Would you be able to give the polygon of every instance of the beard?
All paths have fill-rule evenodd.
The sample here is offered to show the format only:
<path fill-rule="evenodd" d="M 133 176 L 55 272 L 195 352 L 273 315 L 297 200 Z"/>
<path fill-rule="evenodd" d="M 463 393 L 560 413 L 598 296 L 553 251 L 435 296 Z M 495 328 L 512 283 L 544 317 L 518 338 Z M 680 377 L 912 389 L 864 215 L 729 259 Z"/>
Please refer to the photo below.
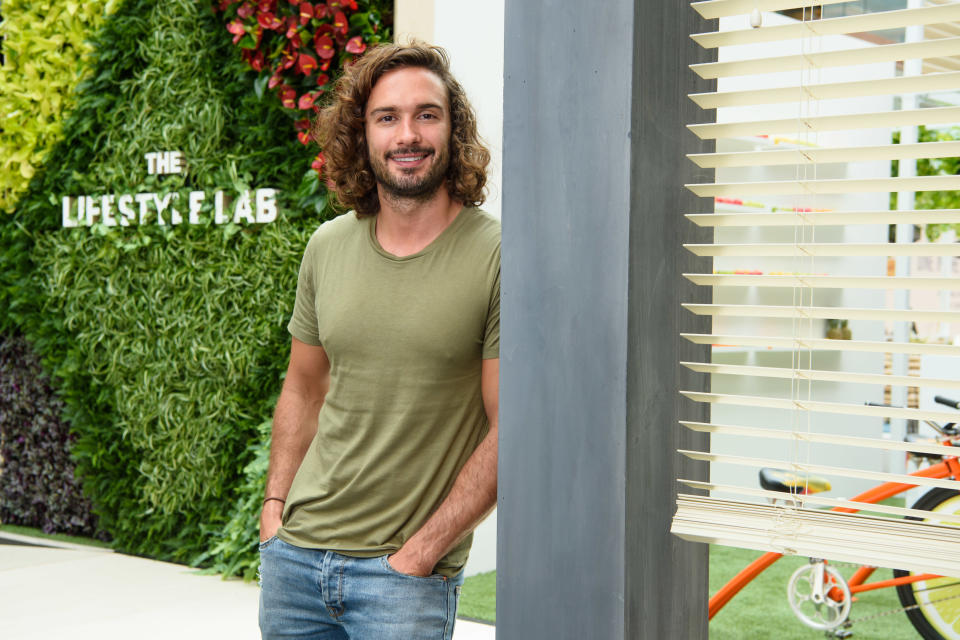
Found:
<path fill-rule="evenodd" d="M 444 183 L 449 163 L 449 156 L 446 149 L 437 150 L 428 148 L 411 147 L 392 151 L 386 154 L 381 158 L 370 157 L 371 170 L 378 185 L 390 196 L 397 198 L 420 200 L 426 200 L 433 196 Z M 423 153 L 433 160 L 426 174 L 418 176 L 414 173 L 417 169 L 399 169 L 399 176 L 391 171 L 387 162 L 392 155 Z"/>

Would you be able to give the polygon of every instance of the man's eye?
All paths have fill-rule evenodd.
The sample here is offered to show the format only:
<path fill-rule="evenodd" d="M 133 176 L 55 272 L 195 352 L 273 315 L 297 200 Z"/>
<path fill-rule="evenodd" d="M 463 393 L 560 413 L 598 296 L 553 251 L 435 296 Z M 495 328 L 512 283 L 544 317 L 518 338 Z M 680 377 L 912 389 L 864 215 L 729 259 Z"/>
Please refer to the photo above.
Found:
<path fill-rule="evenodd" d="M 390 115 L 384 115 L 378 120 L 381 122 L 390 122 L 394 120 L 396 116 Z"/>

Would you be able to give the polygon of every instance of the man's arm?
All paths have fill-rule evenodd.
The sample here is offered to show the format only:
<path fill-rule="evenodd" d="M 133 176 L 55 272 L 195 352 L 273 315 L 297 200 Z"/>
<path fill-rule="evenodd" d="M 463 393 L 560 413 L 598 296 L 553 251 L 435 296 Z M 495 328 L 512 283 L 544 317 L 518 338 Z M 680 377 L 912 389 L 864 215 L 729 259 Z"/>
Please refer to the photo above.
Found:
<path fill-rule="evenodd" d="M 458 475 L 450 492 L 438 508 L 424 524 L 389 560 L 395 570 L 412 575 L 426 576 L 431 574 L 437 562 L 486 518 L 496 505 L 497 493 L 499 359 L 487 359 L 482 362 L 481 384 L 483 401 L 489 424 L 489 432 L 472 454 Z"/>
<path fill-rule="evenodd" d="M 317 418 L 329 385 L 330 364 L 324 348 L 310 345 L 292 338 L 291 353 L 286 377 L 274 414 L 269 467 L 264 498 L 276 497 L 285 500 L 296 473 L 317 430 Z M 279 500 L 264 501 L 260 522 L 260 538 L 261 542 L 275 535 L 280 526 L 284 503 Z"/>

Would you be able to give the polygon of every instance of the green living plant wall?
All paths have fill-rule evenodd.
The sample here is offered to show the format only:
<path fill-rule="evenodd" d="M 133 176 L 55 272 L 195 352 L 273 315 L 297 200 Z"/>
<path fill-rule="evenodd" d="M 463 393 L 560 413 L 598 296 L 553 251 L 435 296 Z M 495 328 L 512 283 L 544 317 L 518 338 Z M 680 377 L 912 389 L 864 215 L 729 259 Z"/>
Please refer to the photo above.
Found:
<path fill-rule="evenodd" d="M 310 234 L 331 212 L 316 172 L 309 167 L 317 150 L 296 140 L 294 123 L 302 114 L 284 108 L 272 93 L 255 90 L 255 78 L 211 6 L 191 0 L 129 0 L 119 7 L 93 40 L 92 75 L 77 88 L 76 106 L 63 125 L 64 140 L 52 151 L 13 213 L 0 221 L 0 332 L 20 332 L 33 344 L 56 379 L 76 440 L 72 455 L 101 524 L 119 550 L 168 560 L 198 562 L 252 578 L 257 534 L 238 536 L 255 522 L 261 498 L 269 419 L 288 356 L 289 340 L 285 327 L 292 306 L 299 258 Z M 159 175 L 146 153 L 180 151 L 186 172 Z M 137 195 L 131 218 L 114 210 L 116 226 L 110 226 L 101 195 Z M 244 193 L 270 188 L 274 214 L 257 223 Z M 187 219 L 191 193 L 201 193 L 193 225 Z M 92 203 L 100 203 L 99 221 L 84 225 Z M 182 222 L 177 221 L 163 204 L 180 203 Z M 60 208 L 66 195 L 70 197 L 67 217 Z M 63 227 L 65 218 L 80 226 Z"/>
<path fill-rule="evenodd" d="M 91 34 L 115 8 L 116 0 L 100 0 L 55 2 L 32 0 L 5 0 L 0 8 L 0 49 L 4 58 L 0 73 L 0 160 L 0 211 L 11 212 L 17 199 L 24 191 L 47 153 L 60 138 L 62 115 L 72 105 L 72 92 L 79 79 L 90 51 L 87 40 Z"/>

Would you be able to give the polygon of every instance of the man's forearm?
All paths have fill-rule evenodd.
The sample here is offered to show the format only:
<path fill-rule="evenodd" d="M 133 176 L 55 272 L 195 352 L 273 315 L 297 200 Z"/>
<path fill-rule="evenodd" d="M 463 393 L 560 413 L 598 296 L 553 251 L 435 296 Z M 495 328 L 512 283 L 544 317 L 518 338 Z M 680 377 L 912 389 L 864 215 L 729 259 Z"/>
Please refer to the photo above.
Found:
<path fill-rule="evenodd" d="M 498 438 L 496 425 L 492 425 L 488 433 L 460 471 L 450 492 L 438 508 L 424 524 L 390 560 L 395 568 L 403 572 L 426 575 L 432 571 L 437 562 L 470 533 L 496 507 L 497 491 L 497 462 Z"/>
<path fill-rule="evenodd" d="M 276 497 L 285 500 L 296 473 L 316 432 L 317 418 L 323 400 L 322 396 L 306 396 L 285 386 L 278 401 L 274 415 L 269 466 L 266 485 L 265 498 Z"/>
<path fill-rule="evenodd" d="M 280 527 L 286 499 L 296 473 L 316 432 L 318 414 L 323 401 L 323 395 L 303 395 L 285 386 L 275 409 L 272 433 L 270 459 L 264 501 L 260 519 L 260 541 L 265 540 L 275 535 Z"/>

